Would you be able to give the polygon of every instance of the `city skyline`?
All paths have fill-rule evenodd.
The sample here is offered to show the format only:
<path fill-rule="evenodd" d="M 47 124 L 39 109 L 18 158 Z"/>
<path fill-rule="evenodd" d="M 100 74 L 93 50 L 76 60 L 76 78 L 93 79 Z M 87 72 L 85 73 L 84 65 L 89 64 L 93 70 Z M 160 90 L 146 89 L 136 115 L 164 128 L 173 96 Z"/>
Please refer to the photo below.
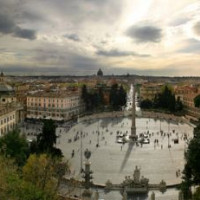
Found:
<path fill-rule="evenodd" d="M 148 0 L 125 0 L 121 1 L 111 0 L 84 0 L 80 1 L 76 0 L 45 0 L 41 1 L 37 0 L 33 1 L 27 0 L 0 0 L 0 69 L 10 74 L 66 75 L 90 75 L 95 74 L 100 67 L 105 74 L 113 74 L 118 75 L 126 73 L 140 75 L 171 76 L 200 76 L 199 68 L 200 36 L 200 2 L 193 0 L 164 1 Z"/>

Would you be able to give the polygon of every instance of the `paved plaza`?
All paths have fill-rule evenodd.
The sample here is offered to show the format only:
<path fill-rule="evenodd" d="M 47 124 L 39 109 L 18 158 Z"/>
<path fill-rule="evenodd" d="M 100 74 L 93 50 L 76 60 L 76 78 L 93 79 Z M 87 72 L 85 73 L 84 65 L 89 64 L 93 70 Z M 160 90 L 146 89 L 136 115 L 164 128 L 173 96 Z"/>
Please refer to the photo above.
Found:
<path fill-rule="evenodd" d="M 94 183 L 103 184 L 109 179 L 113 183 L 117 184 L 122 182 L 126 176 L 132 176 L 134 170 L 136 165 L 141 169 L 141 175 L 149 179 L 151 184 L 158 183 L 163 179 L 166 181 L 167 185 L 177 184 L 181 182 L 181 173 L 176 172 L 181 172 L 184 166 L 184 150 L 186 149 L 187 141 L 193 136 L 193 127 L 187 124 L 172 122 L 174 121 L 157 120 L 149 118 L 136 118 L 137 136 L 141 133 L 149 132 L 150 144 L 145 144 L 137 146 L 129 143 L 122 144 L 116 142 L 116 132 L 127 133 L 130 135 L 131 125 L 131 118 L 125 117 L 120 118 L 108 118 L 96 120 L 95 119 L 77 124 L 67 131 L 65 128 L 58 128 L 57 132 L 60 136 L 58 140 L 57 147 L 61 148 L 65 157 L 70 160 L 71 166 L 71 171 L 74 177 L 81 179 L 80 169 L 84 167 L 84 153 L 85 149 L 89 149 L 92 153 L 91 160 L 91 168 L 94 172 L 93 176 L 94 178 Z M 174 145 L 174 139 L 178 139 L 179 143 Z M 160 130 L 164 130 L 161 136 Z M 72 152 L 74 149 L 74 156 L 72 156 Z M 171 133 L 168 138 L 167 133 Z M 172 148 L 167 148 L 169 144 Z M 188 139 L 184 139 L 184 135 Z M 98 143 L 100 147 L 96 147 Z M 82 141 L 81 138 L 81 131 L 82 133 Z M 154 143 L 156 139 L 158 142 Z"/>

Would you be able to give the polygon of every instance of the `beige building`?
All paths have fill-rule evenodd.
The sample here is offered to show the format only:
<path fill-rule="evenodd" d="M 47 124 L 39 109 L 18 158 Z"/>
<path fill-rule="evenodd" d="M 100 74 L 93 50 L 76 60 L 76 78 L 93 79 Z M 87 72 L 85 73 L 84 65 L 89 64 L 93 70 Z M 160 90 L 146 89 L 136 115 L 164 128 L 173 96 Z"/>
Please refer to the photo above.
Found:
<path fill-rule="evenodd" d="M 21 114 L 22 106 L 20 104 L 12 103 L 13 104 L 9 104 L 6 106 L 0 106 L 0 136 L 4 135 L 8 132 L 13 130 L 16 126 L 16 125 L 24 119 L 21 118 Z"/>
<path fill-rule="evenodd" d="M 3 73 L 1 73 L 0 76 L 0 136 L 1 136 L 12 130 L 16 127 L 17 124 L 23 120 L 22 111 L 23 107 L 16 101 L 16 98 L 15 93 L 12 87 L 6 83 L 5 77 Z"/>
<path fill-rule="evenodd" d="M 148 100 L 153 100 L 156 94 L 160 93 L 163 87 L 163 84 L 159 84 L 149 83 L 147 84 L 143 84 L 140 89 L 140 96 L 141 100 L 150 99 Z"/>
<path fill-rule="evenodd" d="M 177 99 L 179 97 L 183 104 L 185 112 L 189 115 L 196 118 L 200 118 L 200 108 L 196 108 L 194 102 L 194 98 L 200 94 L 200 89 L 198 87 L 194 86 L 176 86 L 174 92 L 175 90 L 175 95 Z"/>
<path fill-rule="evenodd" d="M 27 118 L 31 118 L 40 119 L 38 118 L 45 119 L 51 119 L 60 121 L 61 120 L 69 120 L 75 118 L 77 118 L 84 110 L 84 104 L 83 104 L 81 99 L 79 93 L 75 92 L 71 93 L 62 92 L 64 93 L 54 92 L 40 92 L 35 94 L 29 95 L 27 97 Z"/>

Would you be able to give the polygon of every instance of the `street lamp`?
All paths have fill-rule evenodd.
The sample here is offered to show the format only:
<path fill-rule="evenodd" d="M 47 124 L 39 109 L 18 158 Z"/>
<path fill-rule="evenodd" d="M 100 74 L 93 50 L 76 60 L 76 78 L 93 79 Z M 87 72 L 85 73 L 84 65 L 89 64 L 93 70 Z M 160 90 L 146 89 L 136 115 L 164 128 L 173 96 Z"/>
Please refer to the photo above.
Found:
<path fill-rule="evenodd" d="M 169 135 L 170 127 L 170 118 L 168 121 L 168 133 Z"/>
<path fill-rule="evenodd" d="M 160 134 L 161 132 L 161 117 L 160 119 Z"/>
<path fill-rule="evenodd" d="M 82 134 L 83 134 L 81 130 L 80 135 L 80 143 L 81 141 L 80 146 L 80 174 L 83 170 L 83 169 L 82 162 L 83 164 L 82 158 L 83 160 L 82 155 Z"/>
<path fill-rule="evenodd" d="M 98 119 L 98 123 L 97 134 L 97 142 L 96 147 L 99 147 L 99 133 L 100 135 L 99 128 L 99 121 Z"/>
<path fill-rule="evenodd" d="M 168 135 L 168 148 L 170 148 L 170 144 L 169 140 L 170 136 L 168 132 L 167 137 Z"/>
<path fill-rule="evenodd" d="M 148 121 L 146 121 L 146 130 L 148 130 Z"/>
<path fill-rule="evenodd" d="M 170 132 L 169 134 L 170 130 L 170 119 L 168 119 L 168 148 L 170 148 L 170 140 L 169 142 L 170 136 Z"/>

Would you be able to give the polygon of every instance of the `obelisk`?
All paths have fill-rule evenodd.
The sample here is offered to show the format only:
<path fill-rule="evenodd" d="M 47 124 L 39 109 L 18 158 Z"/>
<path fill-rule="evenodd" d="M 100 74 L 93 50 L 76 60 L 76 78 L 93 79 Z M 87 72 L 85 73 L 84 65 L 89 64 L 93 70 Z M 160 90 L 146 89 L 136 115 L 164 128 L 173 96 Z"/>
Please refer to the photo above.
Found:
<path fill-rule="evenodd" d="M 136 132 L 136 128 L 135 113 L 135 89 L 133 85 L 132 88 L 133 86 L 133 91 L 132 96 L 133 94 L 132 99 L 132 121 L 131 132 L 131 136 L 130 137 L 133 141 L 137 140 Z"/>

